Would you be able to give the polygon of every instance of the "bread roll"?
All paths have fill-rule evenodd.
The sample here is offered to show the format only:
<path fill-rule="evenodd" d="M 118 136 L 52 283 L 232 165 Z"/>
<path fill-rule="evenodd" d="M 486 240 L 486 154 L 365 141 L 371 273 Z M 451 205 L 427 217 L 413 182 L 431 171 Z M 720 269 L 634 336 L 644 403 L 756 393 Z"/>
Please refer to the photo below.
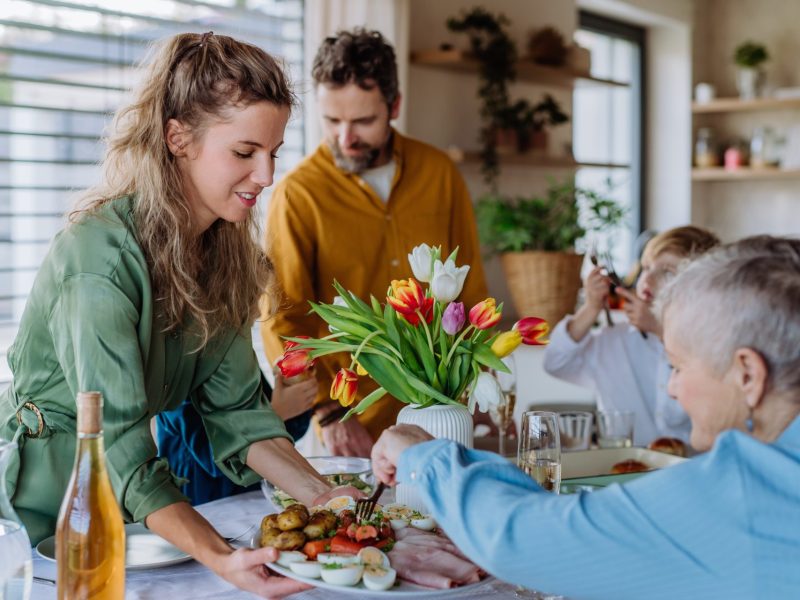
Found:
<path fill-rule="evenodd" d="M 648 447 L 651 450 L 662 452 L 682 457 L 687 457 L 687 449 L 685 443 L 678 438 L 666 437 L 660 437 L 651 442 Z"/>
<path fill-rule="evenodd" d="M 612 474 L 619 474 L 641 472 L 650 470 L 650 466 L 640 461 L 633 459 L 630 459 L 614 464 L 611 470 Z"/>

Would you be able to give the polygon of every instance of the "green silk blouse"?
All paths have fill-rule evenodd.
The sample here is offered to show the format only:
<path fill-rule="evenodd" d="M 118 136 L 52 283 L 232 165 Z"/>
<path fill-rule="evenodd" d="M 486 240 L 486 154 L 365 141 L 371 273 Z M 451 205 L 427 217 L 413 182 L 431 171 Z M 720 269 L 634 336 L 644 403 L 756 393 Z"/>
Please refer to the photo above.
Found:
<path fill-rule="evenodd" d="M 260 477 L 245 464 L 249 444 L 265 439 L 290 436 L 262 393 L 259 367 L 251 342 L 249 327 L 220 335 L 199 352 L 193 351 L 197 344 L 189 331 L 166 334 L 157 314 L 146 259 L 136 239 L 131 196 L 107 203 L 94 215 L 66 227 L 55 238 L 35 280 L 22 317 L 19 331 L 8 357 L 14 381 L 0 397 L 0 437 L 17 440 L 19 450 L 6 475 L 7 491 L 34 544 L 54 532 L 58 512 L 72 469 L 76 443 L 76 394 L 80 391 L 100 391 L 104 398 L 104 435 L 107 469 L 126 522 L 140 522 L 150 513 L 184 499 L 165 459 L 159 459 L 149 424 L 158 412 L 175 408 L 188 396 L 201 415 L 219 468 L 238 485 L 251 485 Z"/>

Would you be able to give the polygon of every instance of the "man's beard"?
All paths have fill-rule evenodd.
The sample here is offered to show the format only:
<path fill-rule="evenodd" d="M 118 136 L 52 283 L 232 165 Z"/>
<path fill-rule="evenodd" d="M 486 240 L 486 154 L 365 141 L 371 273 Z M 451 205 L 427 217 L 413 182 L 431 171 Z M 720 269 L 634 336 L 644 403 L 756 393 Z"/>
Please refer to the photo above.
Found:
<path fill-rule="evenodd" d="M 364 145 L 362 153 L 355 156 L 348 156 L 343 153 L 338 141 L 339 140 L 335 138 L 327 143 L 331 149 L 336 166 L 346 173 L 359 174 L 372 167 L 380 155 L 382 149 Z"/>

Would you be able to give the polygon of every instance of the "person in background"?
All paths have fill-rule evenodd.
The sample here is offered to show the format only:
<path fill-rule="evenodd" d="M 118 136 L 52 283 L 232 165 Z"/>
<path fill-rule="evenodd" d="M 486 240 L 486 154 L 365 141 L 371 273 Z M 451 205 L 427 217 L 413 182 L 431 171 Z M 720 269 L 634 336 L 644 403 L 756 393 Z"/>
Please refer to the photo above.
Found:
<path fill-rule="evenodd" d="M 585 302 L 576 313 L 563 319 L 553 330 L 544 358 L 544 371 L 558 378 L 593 389 L 598 395 L 598 409 L 635 412 L 634 445 L 645 446 L 660 437 L 672 437 L 688 443 L 690 427 L 688 415 L 667 393 L 670 366 L 663 349 L 661 325 L 651 308 L 662 286 L 673 277 L 681 263 L 693 259 L 717 245 L 720 241 L 712 232 L 698 227 L 686 226 L 667 230 L 648 241 L 641 259 L 642 268 L 634 292 L 617 286 L 614 291 L 624 298 L 624 310 L 629 320 L 627 324 L 605 325 L 592 330 L 610 292 L 611 282 L 601 265 L 593 268 L 584 281 Z"/>
<path fill-rule="evenodd" d="M 691 444 L 706 454 L 630 482 L 589 493 L 560 496 L 548 493 L 510 462 L 494 454 L 466 449 L 451 441 L 434 439 L 416 426 L 402 425 L 388 429 L 375 445 L 372 455 L 374 473 L 384 482 L 414 485 L 439 525 L 471 560 L 502 580 L 574 598 L 623 600 L 693 598 L 782 600 L 795 597 L 800 587 L 800 485 L 800 312 L 800 240 L 760 236 L 712 250 L 683 269 L 659 298 L 667 354 L 673 367 L 668 390 L 692 418 Z"/>
<path fill-rule="evenodd" d="M 314 506 L 342 493 L 359 494 L 355 489 L 334 490 L 295 449 L 282 421 L 266 401 L 250 329 L 272 277 L 272 265 L 257 243 L 253 209 L 262 190 L 272 184 L 276 158 L 295 97 L 275 59 L 259 48 L 223 35 L 184 33 L 169 38 L 156 49 L 130 104 L 117 113 L 109 138 L 101 184 L 88 191 L 70 224 L 55 237 L 35 280 L 9 358 L 14 383 L 0 396 L 0 437 L 13 438 L 20 445 L 6 476 L 7 491 L 34 544 L 53 533 L 75 454 L 76 393 L 91 390 L 103 393 L 106 465 L 125 521 L 143 523 L 235 586 L 268 598 L 304 589 L 303 584 L 270 575 L 263 564 L 278 558 L 274 548 L 234 550 L 181 495 L 167 461 L 159 458 L 150 428 L 152 417 L 189 399 L 202 419 L 218 467 L 234 482 L 244 486 L 265 478 L 304 503 Z"/>
<path fill-rule="evenodd" d="M 309 312 L 309 301 L 331 303 L 335 298 L 334 280 L 366 301 L 371 294 L 383 301 L 389 282 L 410 277 L 406 256 L 417 244 L 441 245 L 444 257 L 458 247 L 458 262 L 472 267 L 460 299 L 469 306 L 487 297 L 472 206 L 467 187 L 453 162 L 444 153 L 424 143 L 401 135 L 390 124 L 398 116 L 401 102 L 394 50 L 378 32 L 359 29 L 341 32 L 323 42 L 315 58 L 312 72 L 324 136 L 321 145 L 278 184 L 271 198 L 267 221 L 268 246 L 284 296 L 273 319 L 262 321 L 262 335 L 267 355 L 273 364 L 283 351 L 283 338 L 301 335 L 321 337 L 329 333 L 323 321 Z M 343 410 L 327 396 L 335 374 L 344 364 L 342 357 L 322 357 L 316 365 L 320 386 L 313 423 L 326 422 L 320 434 L 329 454 L 367 457 L 374 441 L 384 428 L 394 423 L 402 404 L 388 395 L 357 417 L 341 423 L 333 412 Z M 372 382 L 363 381 L 358 400 L 371 391 Z"/>
<path fill-rule="evenodd" d="M 215 463 L 212 448 L 200 414 L 188 398 L 177 409 L 160 413 L 156 416 L 157 426 L 157 440 L 159 455 L 167 459 L 172 472 L 179 478 L 186 481 L 180 488 L 194 506 L 255 489 L 259 486 L 258 482 L 244 487 L 231 481 Z M 295 442 L 305 434 L 309 424 L 311 406 L 317 390 L 317 381 L 311 377 L 298 382 L 290 382 L 278 372 L 275 376 L 275 390 L 262 376 L 262 389 L 273 410 L 283 421 L 287 431 Z"/>

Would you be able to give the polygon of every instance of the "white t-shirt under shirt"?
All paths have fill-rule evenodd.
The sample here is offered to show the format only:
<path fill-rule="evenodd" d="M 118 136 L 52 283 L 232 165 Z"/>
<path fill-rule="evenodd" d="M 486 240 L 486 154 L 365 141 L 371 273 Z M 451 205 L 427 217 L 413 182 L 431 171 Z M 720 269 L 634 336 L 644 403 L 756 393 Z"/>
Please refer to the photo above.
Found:
<path fill-rule="evenodd" d="M 366 170 L 359 175 L 375 192 L 385 203 L 388 201 L 396 169 L 396 162 L 392 159 L 385 165 L 371 169 Z"/>
<path fill-rule="evenodd" d="M 604 326 L 589 333 L 579 342 L 575 342 L 566 330 L 569 316 L 559 322 L 552 333 L 545 353 L 544 368 L 549 374 L 564 380 L 593 389 L 597 393 L 599 410 L 626 410 L 635 412 L 634 445 L 645 446 L 658 436 L 676 437 L 688 443 L 691 426 L 689 418 L 678 402 L 667 394 L 667 385 L 671 370 L 661 342 L 652 332 L 644 339 L 638 330 L 627 323 L 621 322 L 612 327 Z"/>

